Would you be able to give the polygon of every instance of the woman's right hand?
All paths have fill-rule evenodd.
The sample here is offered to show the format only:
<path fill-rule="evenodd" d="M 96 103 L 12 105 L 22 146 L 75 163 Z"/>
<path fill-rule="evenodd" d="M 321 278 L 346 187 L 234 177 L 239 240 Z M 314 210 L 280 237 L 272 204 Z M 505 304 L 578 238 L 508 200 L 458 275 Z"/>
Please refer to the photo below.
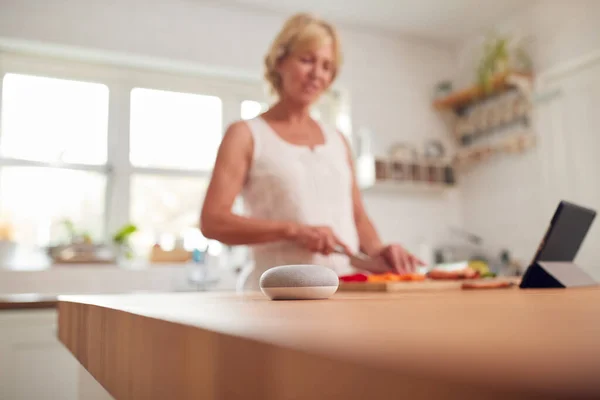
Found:
<path fill-rule="evenodd" d="M 347 245 L 338 238 L 330 227 L 323 226 L 297 225 L 292 228 L 291 237 L 293 241 L 312 252 L 328 255 L 336 251 L 336 247 L 341 247 L 346 254 L 351 254 L 351 252 Z"/>

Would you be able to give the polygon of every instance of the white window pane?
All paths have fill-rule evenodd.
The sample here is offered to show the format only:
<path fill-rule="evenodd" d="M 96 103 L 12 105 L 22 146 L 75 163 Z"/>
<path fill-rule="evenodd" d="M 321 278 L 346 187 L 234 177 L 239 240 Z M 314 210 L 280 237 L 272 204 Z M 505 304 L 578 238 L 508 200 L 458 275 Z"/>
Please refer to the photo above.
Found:
<path fill-rule="evenodd" d="M 2 104 L 1 154 L 6 157 L 17 158 L 37 161 L 91 164 L 97 165 L 107 163 L 107 138 L 109 90 L 105 85 L 93 83 L 15 74 L 7 74 L 3 79 Z"/>
<path fill-rule="evenodd" d="M 208 185 L 208 179 L 201 178 L 156 176 L 152 175 L 133 175 L 131 182 L 131 221 L 139 227 L 139 232 L 132 237 L 132 245 L 138 254 L 148 254 L 152 246 L 158 242 L 169 247 L 175 239 L 180 238 L 189 249 L 202 244 L 204 240 L 198 229 L 200 212 L 206 189 Z"/>
<path fill-rule="evenodd" d="M 193 94 L 137 88 L 131 91 L 130 158 L 133 165 L 143 167 L 209 170 L 213 167 L 217 151 L 222 138 L 222 101 L 217 97 Z"/>
<path fill-rule="evenodd" d="M 340 112 L 337 116 L 337 121 L 336 125 L 338 130 L 345 136 L 350 139 L 351 133 L 351 120 L 349 115 L 341 113 Z"/>
<path fill-rule="evenodd" d="M 69 218 L 80 233 L 89 233 L 94 240 L 102 240 L 104 232 L 104 217 L 106 177 L 98 173 L 90 172 L 31 167 L 2 167 L 0 171 L 0 217 L 13 225 L 15 230 L 15 240 L 23 244 L 45 246 L 65 241 L 68 236 L 61 222 Z"/>
<path fill-rule="evenodd" d="M 253 119 L 268 109 L 268 104 L 261 102 L 250 100 L 245 100 L 241 102 L 241 118 L 245 120 Z"/>
<path fill-rule="evenodd" d="M 316 108 L 312 108 L 310 111 L 310 114 L 312 118 L 318 121 L 321 121 L 321 114 L 320 110 Z"/>

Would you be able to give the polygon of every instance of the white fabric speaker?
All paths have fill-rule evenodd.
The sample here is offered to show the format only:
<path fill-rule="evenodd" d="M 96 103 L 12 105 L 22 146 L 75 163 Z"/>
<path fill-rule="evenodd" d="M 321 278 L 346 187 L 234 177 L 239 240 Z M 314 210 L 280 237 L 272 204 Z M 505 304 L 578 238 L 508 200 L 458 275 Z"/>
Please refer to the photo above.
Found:
<path fill-rule="evenodd" d="M 267 296 L 273 300 L 295 300 L 326 299 L 333 295 L 337 290 L 339 285 L 339 280 L 337 274 L 331 269 L 325 266 L 313 265 L 288 265 L 270 268 L 261 275 L 260 282 L 261 291 Z"/>

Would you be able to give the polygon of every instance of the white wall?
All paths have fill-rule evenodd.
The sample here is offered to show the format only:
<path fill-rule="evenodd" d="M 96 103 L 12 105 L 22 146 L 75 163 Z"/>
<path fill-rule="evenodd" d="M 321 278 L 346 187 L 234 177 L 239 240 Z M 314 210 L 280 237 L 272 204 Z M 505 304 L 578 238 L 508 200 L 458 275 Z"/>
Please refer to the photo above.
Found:
<path fill-rule="evenodd" d="M 535 129 L 539 140 L 539 146 L 531 152 L 518 156 L 503 156 L 477 167 L 462 179 L 462 211 L 465 227 L 483 236 L 494 249 L 507 248 L 525 262 L 530 261 L 559 199 L 571 200 L 600 210 L 600 183 L 592 174 L 597 174 L 598 135 L 600 131 L 600 120 L 594 117 L 600 97 L 600 86 L 597 78 L 595 89 L 591 89 L 593 80 L 586 79 L 582 87 L 589 86 L 588 94 L 578 90 L 565 91 L 563 96 L 537 105 Z M 500 24 L 500 30 L 534 36 L 533 55 L 537 75 L 600 50 L 600 2 L 589 0 L 575 2 L 553 1 L 539 1 L 523 12 Z M 595 275 L 600 277 L 600 248 L 597 243 L 600 238 L 600 220 L 596 222 L 577 259 Z M 467 60 L 476 40 L 464 43 L 460 59 Z M 573 170 L 575 163 L 586 161 L 582 175 Z M 566 88 L 581 75 L 562 80 L 561 85 Z M 572 183 L 577 176 L 587 178 L 576 189 Z M 590 151 L 594 148 L 595 156 L 583 155 L 586 148 Z M 462 75 L 469 71 L 462 65 Z M 541 92 L 547 89 L 538 87 Z M 595 96 L 590 90 L 596 90 Z"/>
<path fill-rule="evenodd" d="M 146 0 L 45 0 L 2 0 L 0 7 L 0 37 L 137 55 L 155 59 L 186 62 L 224 72 L 259 78 L 262 74 L 262 60 L 267 47 L 284 20 L 285 16 L 226 8 L 206 4 L 199 0 L 150 1 Z M 395 37 L 387 37 L 367 32 L 343 28 L 341 32 L 345 54 L 345 62 L 339 84 L 350 93 L 354 131 L 366 127 L 374 133 L 374 151 L 382 155 L 390 143 L 399 140 L 416 140 L 420 142 L 430 137 L 448 138 L 443 126 L 431 109 L 429 96 L 436 81 L 446 78 L 454 63 L 450 50 Z M 367 205 L 386 240 L 401 240 L 415 246 L 417 235 L 439 236 L 439 230 L 450 224 L 458 224 L 458 204 L 455 197 L 423 200 L 414 194 L 391 197 L 368 194 Z"/>

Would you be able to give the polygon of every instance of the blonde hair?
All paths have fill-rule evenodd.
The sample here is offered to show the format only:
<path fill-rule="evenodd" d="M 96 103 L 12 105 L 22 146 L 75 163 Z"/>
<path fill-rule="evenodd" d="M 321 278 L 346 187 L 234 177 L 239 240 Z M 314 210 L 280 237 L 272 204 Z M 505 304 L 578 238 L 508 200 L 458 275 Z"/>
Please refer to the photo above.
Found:
<path fill-rule="evenodd" d="M 271 46 L 265 58 L 265 78 L 268 83 L 273 94 L 279 94 L 281 87 L 281 78 L 277 70 L 278 63 L 286 57 L 299 51 L 320 47 L 329 42 L 333 44 L 334 57 L 333 62 L 333 73 L 331 83 L 335 80 L 342 60 L 338 35 L 334 27 L 327 22 L 312 15 L 304 13 L 300 13 L 292 16 L 285 23 L 282 29 L 276 37 Z"/>

